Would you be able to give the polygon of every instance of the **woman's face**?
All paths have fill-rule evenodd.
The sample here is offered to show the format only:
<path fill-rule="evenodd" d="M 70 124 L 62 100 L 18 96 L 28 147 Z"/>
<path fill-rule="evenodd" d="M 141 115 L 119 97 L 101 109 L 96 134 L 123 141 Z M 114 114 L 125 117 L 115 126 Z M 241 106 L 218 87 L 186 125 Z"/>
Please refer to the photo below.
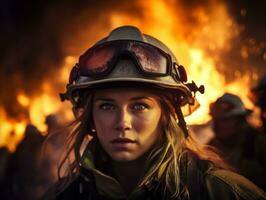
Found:
<path fill-rule="evenodd" d="M 115 89 L 109 90 L 101 90 L 95 93 L 93 104 L 93 118 L 98 138 L 103 148 L 112 159 L 116 161 L 132 161 L 140 157 L 150 149 L 158 139 L 162 131 L 160 124 L 160 120 L 162 112 L 158 96 L 148 91 L 135 89 Z"/>

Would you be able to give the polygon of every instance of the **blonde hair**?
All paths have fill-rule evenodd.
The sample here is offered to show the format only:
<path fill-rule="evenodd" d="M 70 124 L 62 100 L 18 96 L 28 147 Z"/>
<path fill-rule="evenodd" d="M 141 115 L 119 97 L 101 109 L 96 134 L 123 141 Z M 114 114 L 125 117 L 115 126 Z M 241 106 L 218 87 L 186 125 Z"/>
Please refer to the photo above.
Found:
<path fill-rule="evenodd" d="M 197 143 L 190 135 L 186 137 L 177 122 L 177 116 L 174 108 L 170 100 L 162 96 L 161 107 L 162 105 L 163 115 L 162 123 L 166 142 L 170 146 L 169 151 L 165 156 L 163 163 L 151 174 L 143 178 L 142 184 L 154 178 L 159 180 L 165 186 L 164 190 L 170 192 L 171 197 L 177 197 L 183 195 L 189 195 L 187 189 L 183 180 L 180 180 L 181 170 L 181 161 L 183 156 L 187 153 L 193 154 L 200 160 L 205 160 L 208 164 L 208 170 L 212 170 L 213 168 L 228 169 L 230 168 L 223 160 L 218 154 L 214 148 L 210 146 Z M 161 147 L 153 152 L 151 155 L 150 160 L 162 151 L 163 147 Z M 183 188 L 178 186 L 183 185 Z"/>
<path fill-rule="evenodd" d="M 188 193 L 185 187 L 179 187 L 184 183 L 180 180 L 182 156 L 187 152 L 191 153 L 201 160 L 206 160 L 209 164 L 209 171 L 213 168 L 219 168 L 228 169 L 227 165 L 215 151 L 212 147 L 205 145 L 198 144 L 191 136 L 186 137 L 177 122 L 177 116 L 171 101 L 165 96 L 159 95 L 163 113 L 161 120 L 163 131 L 163 140 L 169 145 L 169 149 L 160 165 L 155 167 L 151 172 L 144 177 L 140 185 L 143 185 L 152 180 L 158 180 L 164 187 L 164 191 L 170 192 L 172 198 Z M 61 162 L 58 172 L 58 177 L 61 178 L 61 171 L 64 165 L 68 165 L 67 178 L 61 188 L 63 190 L 73 177 L 73 176 L 78 175 L 80 167 L 79 166 L 81 159 L 81 154 L 80 150 L 85 138 L 89 135 L 94 135 L 92 124 L 93 119 L 91 114 L 92 112 L 93 94 L 87 96 L 85 109 L 83 113 L 72 125 L 74 127 L 67 144 L 68 148 Z M 164 145 L 159 145 L 161 146 L 152 150 L 149 156 L 148 162 L 150 162 L 163 152 Z M 74 160 L 69 159 L 71 154 L 74 154 Z"/>

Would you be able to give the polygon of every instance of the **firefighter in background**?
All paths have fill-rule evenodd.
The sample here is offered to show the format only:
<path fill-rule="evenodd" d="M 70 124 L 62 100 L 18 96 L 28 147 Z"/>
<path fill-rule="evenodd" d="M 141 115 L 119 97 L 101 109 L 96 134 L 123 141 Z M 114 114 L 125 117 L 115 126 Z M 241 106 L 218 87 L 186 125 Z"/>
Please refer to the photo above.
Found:
<path fill-rule="evenodd" d="M 253 127 L 248 123 L 247 118 L 252 112 L 251 110 L 245 108 L 243 103 L 241 99 L 237 96 L 229 93 L 225 93 L 224 95 L 218 98 L 215 102 L 211 104 L 210 109 L 210 114 L 213 120 L 213 129 L 215 133 L 215 137 L 211 140 L 209 144 L 216 147 L 220 151 L 224 157 L 232 166 L 236 171 L 245 176 L 251 180 L 266 191 L 266 139 L 265 135 L 261 133 Z"/>
<path fill-rule="evenodd" d="M 251 89 L 251 99 L 255 105 L 259 107 L 260 109 L 260 116 L 262 124 L 262 127 L 265 134 L 266 134 L 266 75 L 264 75 L 264 76 L 258 83 L 255 87 Z"/>
<path fill-rule="evenodd" d="M 47 137 L 43 146 L 42 157 L 42 168 L 47 170 L 47 175 L 46 188 L 48 189 L 49 186 L 53 183 L 57 181 L 57 171 L 60 159 L 61 156 L 63 152 L 62 151 L 64 145 L 67 139 L 68 133 L 69 132 L 65 126 L 61 123 L 57 115 L 53 114 L 49 114 L 51 115 L 46 116 L 45 123 L 47 126 Z"/>
<path fill-rule="evenodd" d="M 10 157 L 8 162 L 7 167 L 6 173 L 4 178 L 5 184 L 5 190 L 3 196 L 1 196 L 1 199 L 15 200 L 19 199 L 32 200 L 39 199 L 40 195 L 42 195 L 44 188 L 43 187 L 43 175 L 44 173 L 41 169 L 38 162 L 41 154 L 41 148 L 44 141 L 45 137 L 41 135 L 39 130 L 32 124 L 28 124 L 25 130 L 25 136 L 18 146 L 16 150 Z"/>
<path fill-rule="evenodd" d="M 7 168 L 7 164 L 10 156 L 11 154 L 11 153 L 8 149 L 7 147 L 1 147 L 0 150 L 0 197 L 1 199 L 5 192 L 5 180 L 4 180 Z"/>

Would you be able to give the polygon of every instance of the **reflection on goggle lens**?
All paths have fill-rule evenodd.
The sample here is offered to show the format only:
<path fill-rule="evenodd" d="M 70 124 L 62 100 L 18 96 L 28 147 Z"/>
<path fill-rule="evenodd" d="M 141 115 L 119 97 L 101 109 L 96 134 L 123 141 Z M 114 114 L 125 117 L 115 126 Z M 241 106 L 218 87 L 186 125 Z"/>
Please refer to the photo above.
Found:
<path fill-rule="evenodd" d="M 146 75 L 163 76 L 168 75 L 170 71 L 172 63 L 170 56 L 158 48 L 141 42 L 131 41 L 116 41 L 118 42 L 107 43 L 91 48 L 80 57 L 78 67 L 81 75 L 90 76 L 104 75 L 112 70 L 118 58 L 123 54 L 130 55 L 136 61 L 141 72 L 145 73 Z"/>
<path fill-rule="evenodd" d="M 129 51 L 134 52 L 134 53 L 138 59 L 138 60 L 141 64 L 142 69 L 147 72 L 157 73 L 161 74 L 165 74 L 167 73 L 167 69 L 168 61 L 166 56 L 161 54 L 158 50 L 150 46 L 146 45 L 139 45 L 135 43 L 131 44 L 133 45 L 130 45 Z"/>

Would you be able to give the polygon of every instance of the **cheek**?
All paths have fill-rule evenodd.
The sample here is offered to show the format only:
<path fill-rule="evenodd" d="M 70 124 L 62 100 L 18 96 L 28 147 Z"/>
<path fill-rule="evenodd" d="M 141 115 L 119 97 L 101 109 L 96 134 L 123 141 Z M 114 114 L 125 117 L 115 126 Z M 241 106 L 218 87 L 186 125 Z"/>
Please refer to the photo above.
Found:
<path fill-rule="evenodd" d="M 114 115 L 109 113 L 102 113 L 95 111 L 94 110 L 93 115 L 94 123 L 97 134 L 98 135 L 107 135 L 109 132 L 110 131 L 115 119 L 114 120 Z"/>
<path fill-rule="evenodd" d="M 161 113 L 159 112 L 153 112 L 141 117 L 135 117 L 133 121 L 133 126 L 137 133 L 138 132 L 139 134 L 143 134 L 150 135 L 155 133 L 153 132 L 157 132 L 158 127 L 160 120 Z"/>
<path fill-rule="evenodd" d="M 105 150 L 106 145 L 109 143 L 110 139 L 111 134 L 110 133 L 111 128 L 110 117 L 108 120 L 106 115 L 99 115 L 95 115 L 94 119 L 94 123 L 96 131 L 97 139 L 98 137 L 99 141 Z"/>

